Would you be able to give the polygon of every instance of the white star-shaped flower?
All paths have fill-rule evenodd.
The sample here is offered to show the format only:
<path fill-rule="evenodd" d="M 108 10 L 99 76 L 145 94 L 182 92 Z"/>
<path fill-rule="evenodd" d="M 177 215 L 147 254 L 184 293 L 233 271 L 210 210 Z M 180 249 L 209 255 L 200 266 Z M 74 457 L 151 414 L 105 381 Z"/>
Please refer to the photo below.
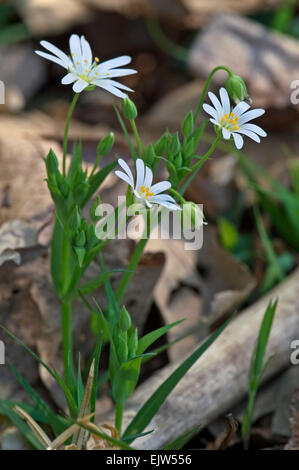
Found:
<path fill-rule="evenodd" d="M 266 110 L 262 109 L 253 109 L 249 111 L 250 105 L 243 101 L 239 103 L 232 109 L 231 108 L 230 100 L 227 92 L 225 88 L 221 88 L 220 93 L 221 103 L 213 92 L 209 92 L 208 95 L 214 107 L 207 104 L 203 104 L 203 108 L 212 118 L 209 120 L 214 124 L 222 129 L 222 134 L 224 139 L 229 139 L 232 135 L 237 149 L 241 149 L 244 143 L 242 134 L 247 136 L 258 143 L 260 142 L 260 137 L 265 137 L 267 134 L 262 128 L 254 124 L 248 122 L 264 114 Z"/>
<path fill-rule="evenodd" d="M 118 68 L 131 63 L 131 57 L 125 55 L 100 63 L 98 58 L 93 59 L 91 48 L 88 42 L 84 37 L 73 34 L 70 38 L 69 42 L 71 55 L 70 57 L 58 48 L 47 41 L 41 41 L 41 45 L 52 54 L 37 50 L 36 53 L 45 58 L 60 65 L 69 72 L 64 76 L 61 82 L 65 85 L 73 83 L 73 91 L 77 93 L 81 92 L 86 88 L 92 85 L 98 86 L 108 91 L 114 95 L 121 98 L 125 98 L 126 94 L 120 90 L 130 91 L 134 91 L 126 86 L 112 79 L 116 77 L 120 77 L 137 73 L 135 70 Z"/>
<path fill-rule="evenodd" d="M 162 181 L 153 185 L 152 186 L 153 175 L 152 170 L 143 163 L 145 162 L 141 159 L 136 159 L 136 184 L 135 184 L 132 172 L 126 162 L 122 159 L 118 159 L 118 162 L 124 171 L 115 171 L 116 175 L 127 183 L 133 190 L 136 197 L 143 200 L 150 209 L 154 203 L 165 207 L 171 210 L 181 210 L 181 209 L 170 195 L 161 193 L 167 190 L 171 187 L 171 183 L 168 181 Z"/>

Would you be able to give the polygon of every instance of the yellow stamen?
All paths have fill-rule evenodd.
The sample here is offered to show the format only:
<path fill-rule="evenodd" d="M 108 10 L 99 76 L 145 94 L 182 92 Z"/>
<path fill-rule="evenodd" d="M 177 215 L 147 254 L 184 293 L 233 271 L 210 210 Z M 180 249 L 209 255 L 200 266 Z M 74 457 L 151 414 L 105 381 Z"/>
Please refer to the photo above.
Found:
<path fill-rule="evenodd" d="M 100 61 L 98 57 L 95 57 L 95 62 L 99 63 Z"/>
<path fill-rule="evenodd" d="M 234 125 L 234 130 L 238 130 L 239 128 L 240 127 L 236 125 L 235 127 Z"/>

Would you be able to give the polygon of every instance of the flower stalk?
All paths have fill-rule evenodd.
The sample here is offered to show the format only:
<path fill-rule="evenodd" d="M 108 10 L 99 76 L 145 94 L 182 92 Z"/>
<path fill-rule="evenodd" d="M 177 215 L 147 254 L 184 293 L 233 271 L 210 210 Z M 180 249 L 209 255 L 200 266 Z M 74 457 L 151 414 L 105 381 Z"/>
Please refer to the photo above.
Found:
<path fill-rule="evenodd" d="M 66 157 L 68 141 L 68 136 L 69 128 L 71 120 L 73 113 L 74 110 L 79 97 L 79 93 L 75 93 L 67 116 L 66 124 L 64 133 L 63 146 L 63 176 L 66 176 Z"/>

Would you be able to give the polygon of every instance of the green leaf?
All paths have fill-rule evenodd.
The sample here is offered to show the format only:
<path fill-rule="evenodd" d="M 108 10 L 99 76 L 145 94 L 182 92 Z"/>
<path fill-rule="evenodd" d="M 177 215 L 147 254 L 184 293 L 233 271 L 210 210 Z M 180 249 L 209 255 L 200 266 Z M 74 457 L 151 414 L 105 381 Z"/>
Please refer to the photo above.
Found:
<path fill-rule="evenodd" d="M 139 377 L 141 363 L 143 358 L 140 356 L 122 363 L 116 371 L 113 379 L 112 388 L 113 397 L 116 403 L 124 404 L 135 388 Z"/>
<path fill-rule="evenodd" d="M 96 289 L 105 281 L 112 275 L 115 273 L 122 272 L 128 272 L 127 270 L 123 269 L 115 269 L 108 272 L 102 273 L 100 275 L 96 276 L 92 279 L 81 286 L 80 285 L 79 290 L 82 295 L 86 295 L 91 293 L 92 292 Z"/>
<path fill-rule="evenodd" d="M 37 409 L 42 415 L 47 423 L 51 426 L 54 431 L 58 434 L 62 433 L 65 429 L 65 423 L 63 423 L 58 415 L 56 415 L 46 403 L 19 372 L 15 368 L 10 362 L 8 362 L 9 366 L 19 382 L 28 394 L 34 403 Z"/>
<path fill-rule="evenodd" d="M 263 366 L 264 357 L 274 317 L 278 301 L 277 298 L 273 303 L 270 301 L 267 307 L 262 323 L 260 330 L 254 355 L 255 357 L 254 362 L 254 366 L 253 371 L 255 376 L 259 376 L 262 370 Z"/>
<path fill-rule="evenodd" d="M 181 436 L 173 441 L 162 449 L 165 450 L 181 450 L 185 445 L 188 442 L 198 433 L 198 427 L 197 427 L 193 429 L 192 430 L 185 433 Z"/>
<path fill-rule="evenodd" d="M 96 345 L 92 358 L 95 362 L 95 370 L 94 381 L 92 389 L 91 400 L 91 413 L 95 413 L 98 384 L 98 377 L 99 365 L 102 347 L 102 343 L 103 343 L 101 338 L 99 338 Z"/>
<path fill-rule="evenodd" d="M 72 157 L 70 165 L 68 172 L 68 178 L 70 179 L 76 174 L 77 170 L 83 169 L 82 168 L 82 143 L 80 140 L 77 144 L 76 141 L 73 146 Z"/>
<path fill-rule="evenodd" d="M 141 354 L 152 344 L 158 339 L 165 334 L 172 328 L 183 322 L 185 320 L 180 320 L 178 321 L 173 323 L 162 327 L 151 332 L 147 334 L 140 339 L 138 343 L 137 354 Z"/>
<path fill-rule="evenodd" d="M 124 434 L 124 436 L 141 433 L 150 422 L 153 417 L 157 412 L 168 396 L 175 387 L 193 365 L 213 343 L 227 326 L 231 319 L 229 319 L 226 323 L 215 332 L 197 349 L 164 381 L 140 409 L 127 428 Z"/>
<path fill-rule="evenodd" d="M 61 254 L 62 248 L 62 242 L 64 234 L 61 225 L 57 219 L 55 221 L 51 245 L 51 256 L 50 260 L 51 266 L 51 274 L 54 286 L 57 293 L 60 298 L 63 292 L 63 284 L 62 275 L 63 271 L 62 266 L 62 258 Z"/>
<path fill-rule="evenodd" d="M 84 393 L 84 386 L 82 378 L 81 369 L 81 365 L 80 354 L 79 352 L 78 362 L 77 381 L 77 405 L 79 409 L 80 407 Z"/>
<path fill-rule="evenodd" d="M 62 388 L 72 416 L 75 416 L 77 412 L 77 406 L 70 391 L 63 380 L 60 376 L 56 371 L 51 369 L 47 364 L 24 343 L 11 332 L 2 325 L 0 325 L 0 328 L 19 344 L 33 357 L 41 364 L 56 381 Z"/>

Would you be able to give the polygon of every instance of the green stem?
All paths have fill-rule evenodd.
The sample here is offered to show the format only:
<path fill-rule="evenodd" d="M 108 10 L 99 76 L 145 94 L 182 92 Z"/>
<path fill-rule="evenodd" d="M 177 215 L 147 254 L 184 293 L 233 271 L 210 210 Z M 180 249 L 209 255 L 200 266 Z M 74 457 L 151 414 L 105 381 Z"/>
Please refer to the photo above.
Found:
<path fill-rule="evenodd" d="M 115 423 L 115 427 L 118 431 L 121 436 L 122 421 L 123 417 L 123 404 L 121 403 L 116 403 L 116 408 Z"/>
<path fill-rule="evenodd" d="M 195 124 L 203 104 L 206 94 L 210 84 L 212 78 L 215 73 L 220 70 L 223 70 L 227 72 L 230 77 L 232 74 L 231 70 L 228 67 L 224 66 L 217 66 L 212 70 L 207 79 L 203 90 L 197 107 L 194 116 L 194 122 Z"/>
<path fill-rule="evenodd" d="M 98 155 L 94 165 L 91 172 L 89 177 L 92 177 L 99 164 L 102 157 L 102 155 Z"/>
<path fill-rule="evenodd" d="M 159 48 L 169 55 L 177 60 L 186 61 L 188 54 L 188 49 L 183 47 L 176 44 L 167 37 L 163 31 L 159 23 L 156 19 L 149 17 L 146 21 L 147 27 L 150 34 L 153 40 Z"/>
<path fill-rule="evenodd" d="M 130 122 L 134 135 L 136 141 L 138 152 L 140 157 L 142 157 L 143 153 L 143 149 L 141 139 L 140 139 L 138 131 L 134 120 L 132 119 Z"/>
<path fill-rule="evenodd" d="M 179 201 L 183 204 L 186 202 L 182 195 L 177 191 L 173 188 L 171 188 L 168 190 L 171 195 L 172 193 L 172 195 L 177 197 Z"/>
<path fill-rule="evenodd" d="M 207 153 L 195 164 L 194 164 L 192 168 L 191 167 L 192 173 L 188 179 L 182 187 L 180 188 L 179 192 L 182 196 L 183 195 L 188 187 L 195 177 L 199 170 L 209 157 L 215 149 L 221 139 L 221 135 L 218 135 L 216 139 L 214 141 Z"/>
<path fill-rule="evenodd" d="M 72 312 L 71 301 L 61 300 L 61 308 L 62 330 L 63 349 L 64 371 L 64 375 L 67 386 L 71 389 L 71 378 L 73 375 L 74 366 L 73 368 L 73 356 L 72 333 Z"/>
<path fill-rule="evenodd" d="M 66 174 L 66 157 L 68 138 L 68 134 L 71 118 L 76 104 L 79 97 L 79 93 L 75 93 L 67 116 L 66 124 L 64 133 L 63 146 L 63 176 L 67 175 Z"/>
<path fill-rule="evenodd" d="M 61 299 L 61 310 L 62 332 L 63 351 L 64 367 L 64 374 L 67 385 L 70 387 L 74 369 L 73 364 L 72 330 L 72 305 L 71 300 L 65 299 Z M 70 283 L 71 277 L 70 262 L 71 256 L 70 249 L 71 249 L 67 235 L 63 231 L 62 236 L 62 248 L 61 252 L 62 262 L 61 268 L 62 274 L 62 292 L 63 294 L 67 293 Z"/>
<path fill-rule="evenodd" d="M 122 300 L 128 285 L 131 279 L 135 272 L 137 266 L 145 248 L 147 242 L 149 238 L 150 233 L 150 229 L 152 229 L 155 227 L 151 227 L 151 211 L 147 211 L 147 218 L 145 230 L 143 236 L 136 245 L 135 249 L 131 257 L 129 264 L 127 268 L 127 272 L 125 272 L 118 286 L 116 293 L 116 298 L 119 305 Z M 156 220 L 158 221 L 158 217 Z"/>
<path fill-rule="evenodd" d="M 135 272 L 137 266 L 141 257 L 145 247 L 148 240 L 147 238 L 141 238 L 136 246 L 127 268 L 128 272 L 125 272 L 120 282 L 116 292 L 116 298 L 119 304 L 120 304 L 122 300 L 126 290 L 127 286 Z"/>

